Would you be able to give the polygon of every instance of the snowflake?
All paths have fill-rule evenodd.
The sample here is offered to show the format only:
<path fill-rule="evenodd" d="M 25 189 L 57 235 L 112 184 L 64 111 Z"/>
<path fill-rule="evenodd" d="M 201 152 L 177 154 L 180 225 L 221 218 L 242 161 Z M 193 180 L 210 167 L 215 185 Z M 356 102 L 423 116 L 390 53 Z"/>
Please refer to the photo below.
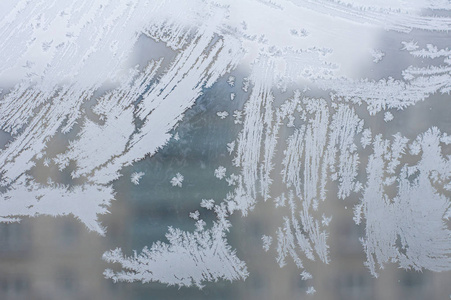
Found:
<path fill-rule="evenodd" d="M 371 144 L 372 138 L 372 134 L 370 129 L 365 129 L 362 133 L 361 141 L 360 141 L 362 146 L 364 149 Z"/>
<path fill-rule="evenodd" d="M 378 49 L 371 49 L 370 52 L 373 58 L 373 62 L 376 63 L 377 63 L 382 60 L 385 55 L 385 53 Z"/>
<path fill-rule="evenodd" d="M 233 142 L 227 143 L 227 150 L 230 155 L 231 155 L 234 150 L 235 146 L 235 141 L 231 141 Z"/>
<path fill-rule="evenodd" d="M 233 76 L 229 76 L 227 82 L 231 87 L 233 87 L 235 83 L 235 77 Z"/>
<path fill-rule="evenodd" d="M 242 89 L 244 92 L 248 92 L 250 83 L 249 78 L 247 78 L 247 77 L 243 79 L 243 82 Z"/>
<path fill-rule="evenodd" d="M 231 174 L 227 179 L 226 177 L 226 180 L 229 186 L 236 185 L 239 178 L 239 176 L 235 174 Z"/>
<path fill-rule="evenodd" d="M 215 203 L 213 199 L 202 199 L 200 205 L 200 206 L 209 210 L 213 209 L 214 205 L 214 203 Z"/>
<path fill-rule="evenodd" d="M 412 40 L 408 42 L 403 42 L 401 43 L 405 46 L 402 49 L 402 50 L 413 51 L 419 48 L 419 47 L 415 41 Z"/>
<path fill-rule="evenodd" d="M 184 176 L 179 173 L 177 173 L 175 177 L 172 178 L 170 182 L 171 182 L 172 186 L 175 186 L 182 187 L 183 179 L 184 181 Z"/>
<path fill-rule="evenodd" d="M 191 212 L 189 213 L 189 217 L 195 220 L 199 220 L 199 218 L 200 214 L 198 210 L 194 211 L 196 212 Z"/>
<path fill-rule="evenodd" d="M 303 280 L 307 280 L 312 278 L 312 277 L 311 273 L 307 272 L 308 271 L 303 271 L 301 274 L 302 281 Z"/>
<path fill-rule="evenodd" d="M 283 194 L 282 192 L 281 196 L 277 197 L 274 199 L 275 205 L 275 207 L 284 207 L 285 205 L 286 200 L 284 192 Z"/>
<path fill-rule="evenodd" d="M 321 221 L 323 226 L 328 226 L 330 223 L 332 219 L 332 217 L 326 217 L 323 213 L 322 217 L 322 221 Z"/>
<path fill-rule="evenodd" d="M 316 291 L 314 287 L 312 286 L 308 287 L 308 288 L 306 292 L 307 294 L 312 295 L 316 293 Z"/>
<path fill-rule="evenodd" d="M 290 128 L 291 127 L 295 127 L 294 120 L 295 122 L 295 117 L 293 116 L 288 116 L 288 122 L 286 126 Z"/>
<path fill-rule="evenodd" d="M 389 121 L 393 120 L 394 117 L 392 113 L 390 112 L 386 112 L 384 115 L 384 120 L 385 122 L 389 122 Z"/>
<path fill-rule="evenodd" d="M 235 118 L 234 123 L 237 124 L 242 124 L 242 111 L 236 110 L 235 109 L 233 116 Z"/>
<path fill-rule="evenodd" d="M 302 28 L 300 32 L 300 36 L 303 37 L 305 37 L 309 35 L 309 33 L 306 29 Z"/>
<path fill-rule="evenodd" d="M 43 162 L 43 165 L 47 167 L 50 165 L 51 161 L 50 159 L 46 157 Z"/>
<path fill-rule="evenodd" d="M 139 181 L 145 173 L 143 172 L 136 172 L 132 173 L 130 178 L 132 183 L 136 185 L 140 184 L 139 183 Z"/>
<path fill-rule="evenodd" d="M 200 219 L 198 220 L 197 221 L 195 225 L 196 227 L 196 231 L 200 231 L 199 232 L 203 230 L 204 230 L 204 228 L 206 224 L 206 222 Z"/>
<path fill-rule="evenodd" d="M 215 169 L 214 173 L 215 177 L 218 177 L 216 178 L 221 179 L 225 177 L 226 172 L 226 168 L 222 166 L 220 166 L 216 169 Z"/>
<path fill-rule="evenodd" d="M 221 112 L 217 112 L 217 116 L 218 116 L 222 119 L 224 119 L 229 115 L 227 111 L 223 111 Z"/>

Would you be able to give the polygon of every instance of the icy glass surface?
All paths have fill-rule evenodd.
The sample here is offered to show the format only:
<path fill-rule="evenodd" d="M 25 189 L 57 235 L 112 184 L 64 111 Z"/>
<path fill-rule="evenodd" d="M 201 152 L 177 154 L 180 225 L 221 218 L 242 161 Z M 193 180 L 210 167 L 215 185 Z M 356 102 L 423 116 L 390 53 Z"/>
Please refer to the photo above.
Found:
<path fill-rule="evenodd" d="M 7 1 L 0 2 L 0 299 L 446 299 L 451 297 L 451 233 L 450 229 L 451 165 L 451 5 L 449 1 L 272 0 L 106 1 Z"/>

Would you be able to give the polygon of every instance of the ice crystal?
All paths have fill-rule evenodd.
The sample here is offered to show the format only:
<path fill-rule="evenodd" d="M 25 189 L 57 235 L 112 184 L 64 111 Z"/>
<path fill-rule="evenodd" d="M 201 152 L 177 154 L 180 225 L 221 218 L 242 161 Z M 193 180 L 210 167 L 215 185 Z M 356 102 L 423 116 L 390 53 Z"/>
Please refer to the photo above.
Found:
<path fill-rule="evenodd" d="M 191 212 L 189 215 L 189 217 L 195 220 L 199 220 L 200 213 L 198 213 L 200 212 L 196 210 L 195 212 Z"/>
<path fill-rule="evenodd" d="M 230 114 L 226 111 L 220 111 L 222 112 L 217 112 L 217 116 L 221 118 L 222 119 L 224 119 Z"/>
<path fill-rule="evenodd" d="M 393 120 L 394 117 L 392 113 L 390 112 L 386 112 L 384 115 L 384 120 L 385 122 L 389 122 L 389 121 Z"/>
<path fill-rule="evenodd" d="M 214 176 L 219 179 L 223 179 L 225 176 L 226 172 L 226 168 L 222 166 L 219 166 L 214 172 Z"/>
<path fill-rule="evenodd" d="M 373 62 L 376 63 L 380 62 L 383 58 L 385 55 L 385 53 L 378 49 L 371 49 L 370 52 L 373 58 Z"/>
<path fill-rule="evenodd" d="M 179 173 L 178 173 L 171 179 L 170 184 L 171 182 L 172 186 L 175 186 L 182 187 L 182 184 L 184 180 L 184 176 Z"/>
<path fill-rule="evenodd" d="M 304 271 L 301 273 L 301 278 L 304 280 L 312 279 L 312 275 L 308 272 Z"/>
<path fill-rule="evenodd" d="M 134 172 L 133 174 L 132 172 L 130 179 L 133 184 L 137 185 L 139 184 L 139 180 L 146 174 L 143 172 Z"/>
<path fill-rule="evenodd" d="M 227 82 L 232 88 L 235 84 L 235 77 L 233 76 L 229 76 Z"/>
<path fill-rule="evenodd" d="M 233 150 L 234 152 L 235 146 L 235 141 L 231 141 L 233 142 L 227 143 L 227 150 L 229 154 L 232 154 Z"/>
<path fill-rule="evenodd" d="M 306 292 L 307 294 L 312 295 L 316 293 L 316 289 L 312 286 L 309 286 Z"/>
<path fill-rule="evenodd" d="M 212 199 L 202 199 L 201 204 L 200 202 L 200 206 L 205 208 L 209 210 L 213 209 L 214 205 L 214 200 Z"/>

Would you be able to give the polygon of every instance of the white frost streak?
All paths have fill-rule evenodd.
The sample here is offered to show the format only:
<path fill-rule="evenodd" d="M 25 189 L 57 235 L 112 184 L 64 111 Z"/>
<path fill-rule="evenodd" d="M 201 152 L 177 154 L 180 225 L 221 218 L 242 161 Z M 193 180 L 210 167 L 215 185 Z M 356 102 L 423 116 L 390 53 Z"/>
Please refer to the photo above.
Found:
<path fill-rule="evenodd" d="M 246 103 L 243 112 L 245 116 L 243 130 L 239 133 L 237 149 L 236 155 L 233 161 L 235 166 L 242 168 L 242 174 L 240 184 L 241 189 L 235 200 L 244 216 L 247 214 L 247 210 L 253 207 L 257 194 L 256 184 L 258 179 L 258 169 L 261 158 L 260 149 L 262 145 L 264 131 L 269 129 L 272 119 L 272 106 L 273 97 L 270 90 L 272 85 L 273 75 L 273 67 L 266 57 L 262 57 L 260 62 L 255 64 L 251 81 L 254 85 L 249 99 Z M 270 142 L 266 147 L 262 172 L 269 172 L 271 169 L 272 148 L 275 144 Z M 265 185 L 271 182 L 262 182 L 262 189 L 265 190 Z"/>
<path fill-rule="evenodd" d="M 377 81 L 371 81 L 367 79 L 353 80 L 345 78 L 329 80 L 318 80 L 317 85 L 323 89 L 329 90 L 333 91 L 333 100 L 350 102 L 356 104 L 360 104 L 364 102 L 368 104 L 367 110 L 372 114 L 388 109 L 402 109 L 424 100 L 434 93 L 449 94 L 451 91 L 451 54 L 449 49 L 439 49 L 433 45 L 428 45 L 427 49 L 416 50 L 418 46 L 414 46 L 409 43 L 405 43 L 405 49 L 409 51 L 412 56 L 430 59 L 442 58 L 445 65 L 439 66 L 417 67 L 410 66 L 403 71 L 403 80 L 396 80 L 391 77 Z"/>
<path fill-rule="evenodd" d="M 280 266 L 283 267 L 286 263 L 286 258 L 289 254 L 298 268 L 303 268 L 302 261 L 297 252 L 298 247 L 306 256 L 309 260 L 315 260 L 311 243 L 304 233 L 303 234 L 301 225 L 296 217 L 296 207 L 294 195 L 291 191 L 288 198 L 288 202 L 291 213 L 291 217 L 284 217 L 284 226 L 278 228 L 277 235 L 277 251 L 278 255 L 276 259 Z M 325 249 L 327 250 L 327 245 Z"/>
<path fill-rule="evenodd" d="M 403 32 L 409 32 L 413 29 L 434 30 L 441 30 L 445 31 L 451 29 L 451 19 L 444 17 L 434 17 L 415 15 L 421 8 L 425 9 L 435 7 L 435 5 L 427 2 L 411 7 L 407 6 L 402 1 L 389 1 L 382 7 L 368 5 L 368 3 L 363 4 L 359 4 L 359 1 L 318 0 L 320 1 L 304 0 L 291 0 L 295 3 L 300 6 L 314 10 L 323 14 L 332 15 L 337 18 L 341 18 L 348 21 L 363 24 L 371 24 L 390 29 Z M 441 8 L 450 9 L 449 5 L 443 5 L 438 4 L 437 7 Z M 398 6 L 398 10 L 392 8 Z"/>
<path fill-rule="evenodd" d="M 78 134 L 79 138 L 71 143 L 67 152 L 58 156 L 55 160 L 59 165 L 61 169 L 68 165 L 71 160 L 76 162 L 77 166 L 76 170 L 72 173 L 72 177 L 76 178 L 89 175 L 93 176 L 92 180 L 105 184 L 119 176 L 115 174 L 106 178 L 93 175 L 94 170 L 99 169 L 108 163 L 114 162 L 117 166 L 119 158 L 131 150 L 127 144 L 135 129 L 133 122 L 133 108 L 132 104 L 145 90 L 155 75 L 161 63 L 161 60 L 157 62 L 150 62 L 146 69 L 134 81 L 132 76 L 137 72 L 131 73 L 129 78 L 122 86 L 103 96 L 92 110 L 104 120 L 104 124 L 98 124 L 85 118 L 81 132 Z"/>
<path fill-rule="evenodd" d="M 20 220 L 14 217 L 36 217 L 40 215 L 61 216 L 68 215 L 72 215 L 86 225 L 88 229 L 104 235 L 105 229 L 97 221 L 98 215 L 107 213 L 110 203 L 114 198 L 114 193 L 112 187 L 107 187 L 87 184 L 74 187 L 53 184 L 48 186 L 41 185 L 35 182 L 30 178 L 22 176 L 12 185 L 10 190 L 2 195 L 2 201 L 0 201 L 0 208 L 2 220 L 7 220 L 13 218 L 15 222 Z"/>
<path fill-rule="evenodd" d="M 144 123 L 137 133 L 132 136 L 128 142 L 130 150 L 123 155 L 115 159 L 105 168 L 98 171 L 94 177 L 107 182 L 116 178 L 118 172 L 122 167 L 142 158 L 147 154 L 152 155 L 171 138 L 170 130 L 180 121 L 184 112 L 193 105 L 195 100 L 201 93 L 202 87 L 209 87 L 217 78 L 230 70 L 236 63 L 241 54 L 235 40 L 231 39 L 226 41 L 220 40 L 213 45 L 210 45 L 212 37 L 206 32 L 199 32 L 200 38 L 194 40 L 190 46 L 175 59 L 176 63 L 169 69 L 161 79 L 144 97 L 137 112 L 138 117 L 144 120 Z M 212 46 L 210 51 L 206 50 Z"/>
<path fill-rule="evenodd" d="M 417 138 L 416 142 L 420 147 L 422 153 L 419 162 L 415 165 L 410 166 L 406 164 L 401 167 L 397 177 L 398 185 L 398 193 L 394 198 L 390 198 L 384 191 L 385 187 L 394 184 L 384 174 L 393 174 L 398 164 L 397 159 L 404 151 L 406 141 L 398 136 L 392 144 L 377 135 L 373 144 L 374 153 L 370 156 L 367 168 L 368 179 L 362 200 L 362 211 L 366 221 L 366 238 L 362 240 L 368 259 L 366 263 L 372 274 L 376 276 L 376 264 L 382 267 L 387 262 L 398 261 L 401 267 L 419 270 L 423 268 L 435 271 L 442 271 L 451 269 L 451 250 L 449 246 L 451 242 L 451 233 L 446 224 L 446 214 L 450 206 L 450 202 L 443 194 L 443 184 L 451 180 L 451 163 L 441 155 L 440 141 L 444 137 L 437 128 L 432 128 Z M 394 162 L 386 163 L 384 159 L 387 155 L 395 158 Z"/>
<path fill-rule="evenodd" d="M 129 74 L 121 79 L 120 86 L 99 99 L 92 111 L 101 119 L 100 123 L 84 117 L 76 140 L 71 141 L 67 151 L 56 156 L 54 160 L 62 171 L 73 161 L 77 165 L 71 174 L 73 178 L 85 177 L 90 183 L 105 185 L 118 178 L 120 169 L 127 166 L 149 154 L 153 154 L 170 139 L 170 132 L 201 93 L 202 88 L 209 87 L 221 76 L 235 67 L 241 56 L 241 48 L 237 40 L 229 36 L 214 41 L 213 37 L 217 26 L 214 22 L 222 19 L 223 9 L 211 10 L 211 22 L 205 22 L 204 26 L 198 29 L 190 44 L 178 55 L 170 67 L 155 85 L 151 85 L 162 61 L 152 62 L 141 72 L 131 69 Z M 80 116 L 82 103 L 89 100 L 100 85 L 94 78 L 87 89 L 79 83 L 72 85 L 65 85 L 52 91 L 52 85 L 46 81 L 30 89 L 24 89 L 25 83 L 19 85 L 0 103 L 4 118 L 3 129 L 16 133 L 26 122 L 30 122 L 11 143 L 0 154 L 0 166 L 2 173 L 2 185 L 9 186 L 8 194 L 1 194 L 2 199 L 13 194 L 12 185 L 20 176 L 31 169 L 42 156 L 47 144 L 58 131 L 65 133 L 70 130 Z M 143 120 L 143 125 L 137 126 L 134 121 L 137 116 Z M 144 98 L 136 109 L 134 105 L 141 95 Z M 183 36 L 188 31 L 179 31 L 178 35 Z M 91 223 L 96 221 L 96 217 L 86 222 Z M 32 116 L 32 111 L 37 108 L 38 112 Z M 19 102 L 12 106 L 17 97 Z M 18 111 L 17 104 L 22 105 Z"/>
<path fill-rule="evenodd" d="M 41 109 L 37 112 L 28 125 L 0 154 L 0 170 L 3 174 L 0 184 L 5 186 L 14 181 L 25 172 L 29 170 L 35 165 L 34 160 L 40 158 L 47 143 L 67 119 L 68 112 L 78 112 L 83 101 L 92 96 L 93 90 L 84 91 L 68 86 L 64 86 L 56 92 L 48 93 L 35 93 L 40 97 L 44 98 L 43 102 L 50 100 L 53 96 L 53 103 L 44 104 Z M 34 105 L 29 103 L 34 101 L 29 101 L 24 105 L 34 107 Z"/>
<path fill-rule="evenodd" d="M 357 147 L 354 142 L 355 136 L 361 132 L 363 127 L 363 121 L 355 114 L 354 110 L 344 105 L 340 105 L 337 111 L 333 116 L 330 128 L 330 143 L 328 149 L 328 156 L 332 160 L 328 162 L 332 173 L 332 177 L 338 177 L 339 185 L 338 197 L 343 199 L 349 196 L 351 192 L 355 189 L 359 158 L 357 151 Z M 338 155 L 338 170 L 335 169 L 335 155 Z"/>

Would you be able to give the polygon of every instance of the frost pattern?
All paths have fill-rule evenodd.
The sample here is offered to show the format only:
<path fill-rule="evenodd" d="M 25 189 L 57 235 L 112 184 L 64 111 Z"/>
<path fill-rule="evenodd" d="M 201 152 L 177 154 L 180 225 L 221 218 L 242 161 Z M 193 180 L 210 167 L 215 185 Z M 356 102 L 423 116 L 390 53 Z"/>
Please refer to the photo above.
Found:
<path fill-rule="evenodd" d="M 245 263 L 237 258 L 235 253 L 228 244 L 225 238 L 225 231 L 231 226 L 225 218 L 225 207 L 216 206 L 215 210 L 220 218 L 211 229 L 203 230 L 202 220 L 197 221 L 200 225 L 195 232 L 191 233 L 171 228 L 166 236 L 170 244 L 159 242 L 155 243 L 149 248 L 144 248 L 140 254 L 135 253 L 132 257 L 125 257 L 119 248 L 105 253 L 103 259 L 112 263 L 119 262 L 127 270 L 115 273 L 110 268 L 103 272 L 105 276 L 116 281 L 125 281 L 129 282 L 138 281 L 146 282 L 157 281 L 171 285 L 188 286 L 195 285 L 201 288 L 204 281 L 215 281 L 219 279 L 236 280 L 247 278 L 248 274 Z"/>
<path fill-rule="evenodd" d="M 376 264 L 382 268 L 384 263 L 393 262 L 398 262 L 402 268 L 412 268 L 419 271 L 425 268 L 435 271 L 442 271 L 451 269 L 450 249 L 451 239 L 451 232 L 446 225 L 446 221 L 450 208 L 450 200 L 442 193 L 449 188 L 449 181 L 451 177 L 451 164 L 449 158 L 442 157 L 440 144 L 451 142 L 446 134 L 442 134 L 437 128 L 433 127 L 424 133 L 418 136 L 414 142 L 419 148 L 413 153 L 420 156 L 416 164 L 400 165 L 399 158 L 405 155 L 408 140 L 397 134 L 392 142 L 385 140 L 379 135 L 374 138 L 373 145 L 373 153 L 369 158 L 367 169 L 368 179 L 367 186 L 363 192 L 361 203 L 355 211 L 358 223 L 362 214 L 366 221 L 366 236 L 362 241 L 368 259 L 366 263 L 372 273 L 376 275 Z M 391 199 L 383 190 L 397 182 L 398 194 Z M 427 241 L 434 241 L 426 247 Z M 392 159 L 386 161 L 387 156 Z"/>
<path fill-rule="evenodd" d="M 241 51 L 235 38 L 228 36 L 213 42 L 216 15 L 223 12 L 219 9 L 212 9 L 213 15 L 207 13 L 212 21 L 192 30 L 185 27 L 201 16 L 187 15 L 185 19 L 175 18 L 170 12 L 171 2 L 155 6 L 144 2 L 131 5 L 124 3 L 101 5 L 99 10 L 81 1 L 70 8 L 75 12 L 65 14 L 62 21 L 57 12 L 67 8 L 62 4 L 40 3 L 27 4 L 25 10 L 15 6 L 2 24 L 3 43 L 2 50 L 7 58 L 0 70 L 4 76 L 11 67 L 21 66 L 22 52 L 13 50 L 10 46 L 19 37 L 40 35 L 41 30 L 48 30 L 47 35 L 63 23 L 67 31 L 60 39 L 57 47 L 52 47 L 53 56 L 45 57 L 48 61 L 43 70 L 29 70 L 30 74 L 43 73 L 47 75 L 40 77 L 31 74 L 14 86 L 3 98 L 0 107 L 2 129 L 11 133 L 13 139 L 0 154 L 1 184 L 9 190 L 0 197 L 19 206 L 27 191 L 31 191 L 28 197 L 33 198 L 33 180 L 19 180 L 44 158 L 45 164 L 53 163 L 63 172 L 69 171 L 72 178 L 97 186 L 99 199 L 111 199 L 111 189 L 108 185 L 120 176 L 119 172 L 123 167 L 154 153 L 170 139 L 169 133 L 200 94 L 203 87 L 211 86 L 220 76 L 233 68 L 238 61 Z M 167 46 L 175 50 L 183 49 L 166 70 L 160 70 L 163 59 L 151 61 L 142 70 L 132 67 L 122 74 L 118 72 L 137 40 L 136 31 L 156 40 L 165 42 Z M 118 86 L 97 99 L 91 111 L 97 117 L 93 118 L 83 114 L 83 105 L 108 80 L 118 82 Z M 58 154 L 46 153 L 46 149 L 51 141 L 58 141 L 55 135 L 76 132 L 78 136 L 71 141 L 66 150 Z M 105 213 L 109 202 L 101 201 L 102 205 L 88 214 L 80 219 L 90 228 L 104 234 L 100 225 L 92 226 L 97 220 L 97 215 Z M 2 211 L 3 216 L 33 216 L 41 214 L 59 215 L 56 211 L 47 210 L 29 211 L 25 208 Z M 28 19 L 39 4 L 44 7 L 50 21 L 48 28 L 41 28 L 34 18 Z M 94 31 L 99 37 L 88 49 L 82 36 Z M 78 14 L 76 7 L 84 7 L 83 17 L 75 23 L 69 16 Z M 66 197 L 67 201 L 73 201 L 72 206 L 80 205 L 77 194 L 69 193 Z M 106 19 L 105 27 L 97 27 L 97 23 L 90 22 L 91 18 Z M 17 27 L 15 22 L 30 22 L 30 27 Z M 168 30 L 177 32 L 177 36 L 170 37 L 166 34 Z M 20 185 L 23 192 L 17 194 L 15 185 Z M 118 36 L 128 36 L 120 41 L 112 40 Z M 17 33 L 14 37 L 6 35 L 12 31 Z M 75 169 L 69 170 L 71 162 L 75 163 Z M 39 43 L 39 39 L 33 39 L 32 44 Z M 142 97 L 138 105 L 132 104 Z M 154 80 L 159 73 L 159 81 Z M 115 47 L 110 49 L 111 41 Z M 197 85 L 194 89 L 186 87 Z M 79 62 L 72 64 L 72 60 Z"/>
<path fill-rule="evenodd" d="M 209 228 L 198 210 L 190 214 L 197 228 L 192 232 L 169 227 L 166 242 L 158 241 L 131 256 L 124 254 L 120 248 L 104 253 L 104 260 L 122 265 L 123 271 L 106 270 L 104 276 L 115 281 L 156 281 L 170 285 L 202 287 L 204 281 L 246 279 L 247 267 L 228 243 L 227 234 L 231 226 L 229 216 L 237 212 L 246 217 L 260 203 L 268 200 L 285 213 L 274 232 L 269 232 L 262 237 L 263 249 L 268 252 L 274 241 L 277 262 L 281 267 L 292 262 L 301 270 L 301 279 L 308 280 L 313 276 L 304 268 L 304 259 L 329 263 L 328 227 L 333 217 L 321 212 L 327 201 L 344 201 L 353 196 L 360 200 L 353 208 L 355 223 L 365 225 L 365 236 L 361 238 L 367 266 L 373 275 L 387 263 L 397 263 L 405 269 L 444 271 L 451 270 L 451 235 L 449 230 L 451 179 L 450 158 L 443 151 L 451 142 L 446 129 L 432 127 L 409 139 L 400 132 L 388 137 L 369 121 L 383 113 L 383 122 L 393 121 L 397 111 L 410 107 L 435 95 L 451 93 L 451 49 L 433 44 L 433 33 L 451 31 L 451 17 L 431 16 L 424 11 L 439 9 L 449 13 L 449 2 L 417 1 L 407 6 L 403 1 L 379 1 L 377 5 L 364 4 L 360 1 L 238 1 L 227 0 L 220 4 L 212 1 L 77 1 L 70 5 L 54 2 L 21 0 L 15 5 L 5 6 L 0 23 L 1 83 L 5 85 L 0 104 L 0 125 L 10 138 L 0 151 L 0 222 L 18 222 L 22 217 L 73 215 L 89 229 L 103 235 L 106 229 L 99 223 L 98 216 L 106 213 L 115 193 L 112 183 L 121 176 L 121 170 L 148 156 L 152 156 L 171 139 L 179 142 L 180 136 L 172 131 L 202 93 L 222 78 L 226 78 L 231 100 L 247 97 L 243 107 L 235 110 L 231 122 L 241 130 L 236 139 L 224 145 L 235 171 L 227 176 L 225 167 L 219 166 L 213 176 L 225 180 L 231 190 L 224 199 L 201 199 L 200 208 L 214 211 L 216 218 Z M 376 63 L 390 58 L 386 50 L 363 38 L 380 30 L 397 31 L 405 39 L 399 43 L 400 52 L 412 62 L 395 78 L 374 79 L 356 76 L 352 72 L 355 62 L 343 57 L 364 58 Z M 167 57 L 152 59 L 144 66 L 128 66 L 127 62 L 140 36 L 145 36 L 164 45 L 175 57 L 169 62 Z M 320 28 L 331 24 L 346 29 L 335 37 Z M 37 166 L 60 172 L 45 178 L 35 172 Z M 302 27 L 291 27 L 298 19 L 286 23 L 287 11 L 303 20 Z M 432 42 L 415 39 L 415 30 L 430 33 Z M 248 72 L 242 82 L 230 73 L 239 67 Z M 173 186 L 182 187 L 184 176 L 178 173 L 169 181 Z M 145 173 L 135 171 L 129 179 L 136 185 Z M 361 44 L 349 48 L 342 40 L 351 41 L 361 37 Z M 70 183 L 57 182 L 60 174 L 70 175 Z M 227 110 L 216 113 L 226 123 Z M 316 293 L 314 286 L 308 286 L 307 295 Z M 242 9 L 254 12 L 248 16 L 238 12 Z M 283 24 L 275 31 L 269 24 Z"/>

